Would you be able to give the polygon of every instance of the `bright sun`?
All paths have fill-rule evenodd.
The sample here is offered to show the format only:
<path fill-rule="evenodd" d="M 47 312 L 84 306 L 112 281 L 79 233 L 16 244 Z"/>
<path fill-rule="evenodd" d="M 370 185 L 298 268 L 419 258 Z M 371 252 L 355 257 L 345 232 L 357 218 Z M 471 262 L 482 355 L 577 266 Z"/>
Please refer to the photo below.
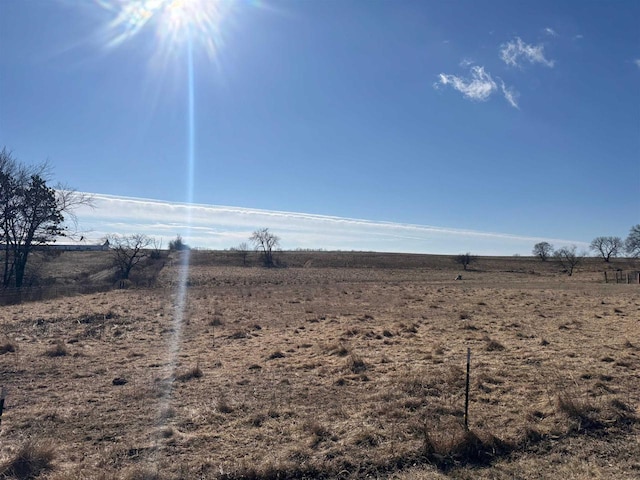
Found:
<path fill-rule="evenodd" d="M 99 5 L 115 14 L 109 25 L 109 45 L 114 46 L 122 44 L 136 35 L 146 28 L 154 29 L 164 54 L 167 54 L 180 45 L 188 41 L 200 44 L 211 57 L 215 55 L 219 47 L 221 39 L 220 32 L 220 24 L 232 2 L 228 0 L 96 0 Z"/>

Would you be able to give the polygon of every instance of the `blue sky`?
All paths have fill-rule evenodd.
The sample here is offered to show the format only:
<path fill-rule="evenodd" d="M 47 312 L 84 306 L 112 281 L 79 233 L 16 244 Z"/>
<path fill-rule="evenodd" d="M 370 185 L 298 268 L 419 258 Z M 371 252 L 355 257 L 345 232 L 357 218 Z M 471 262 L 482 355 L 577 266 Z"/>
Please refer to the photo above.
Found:
<path fill-rule="evenodd" d="M 186 233 L 193 245 L 220 248 L 234 246 L 257 227 L 268 226 L 281 236 L 284 248 L 331 248 L 442 253 L 528 254 L 536 238 L 583 246 L 599 235 L 624 235 L 640 220 L 640 3 L 633 1 L 548 2 L 544 1 L 245 1 L 167 0 L 143 26 L 122 13 L 149 3 L 122 0 L 0 0 L 0 143 L 26 164 L 50 160 L 56 178 L 81 191 L 100 194 L 95 212 L 81 212 L 81 226 L 93 231 L 87 237 L 135 230 L 167 238 Z M 212 20 L 205 32 L 193 26 L 193 129 L 190 135 L 188 47 L 183 30 L 170 30 L 171 5 L 190 4 L 187 21 Z M 177 215 L 185 202 L 234 208 L 207 207 L 207 216 Z M 367 231 L 348 220 L 327 225 L 327 218 L 366 219 Z M 144 210 L 134 198 L 154 199 Z M 125 25 L 141 28 L 127 36 Z M 389 223 L 400 229 L 390 233 Z"/>

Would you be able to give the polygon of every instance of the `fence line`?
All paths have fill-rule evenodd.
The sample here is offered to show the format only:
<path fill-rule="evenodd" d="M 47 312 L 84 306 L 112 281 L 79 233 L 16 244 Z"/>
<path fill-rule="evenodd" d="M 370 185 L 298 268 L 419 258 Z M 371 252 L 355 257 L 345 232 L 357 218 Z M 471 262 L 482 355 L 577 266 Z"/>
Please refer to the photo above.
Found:
<path fill-rule="evenodd" d="M 96 293 L 109 291 L 113 289 L 113 285 L 91 285 L 69 286 L 55 286 L 18 288 L 7 288 L 0 291 L 0 305 L 13 305 L 25 302 L 47 300 L 67 296 Z"/>
<path fill-rule="evenodd" d="M 606 283 L 640 284 L 640 271 L 631 271 L 627 272 L 620 270 L 615 271 L 611 272 L 604 271 L 604 279 Z"/>

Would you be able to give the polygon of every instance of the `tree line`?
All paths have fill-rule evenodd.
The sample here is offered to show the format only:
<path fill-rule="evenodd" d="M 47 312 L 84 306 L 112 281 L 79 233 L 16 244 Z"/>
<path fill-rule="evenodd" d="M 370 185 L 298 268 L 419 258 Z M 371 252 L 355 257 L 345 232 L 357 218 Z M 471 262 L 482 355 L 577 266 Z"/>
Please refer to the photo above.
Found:
<path fill-rule="evenodd" d="M 51 169 L 47 163 L 31 166 L 20 164 L 6 147 L 0 151 L 0 255 L 2 275 L 2 286 L 20 288 L 24 285 L 26 269 L 30 256 L 36 248 L 53 243 L 60 237 L 72 238 L 77 235 L 75 211 L 79 206 L 92 205 L 92 198 L 60 184 L 51 187 Z M 152 238 L 142 234 L 127 235 L 112 235 L 108 237 L 114 265 L 120 279 L 128 279 L 132 270 L 146 258 L 160 258 L 160 245 Z M 631 227 L 629 234 L 625 240 L 616 236 L 603 236 L 594 238 L 589 247 L 607 262 L 624 253 L 633 258 L 640 258 L 640 224 Z M 587 253 L 577 251 L 575 246 L 555 249 L 549 242 L 535 243 L 532 253 L 543 261 L 553 257 L 561 263 L 570 275 Z M 258 253 L 265 268 L 279 265 L 275 256 L 281 239 L 264 227 L 254 231 L 248 239 Z M 190 250 L 179 235 L 169 243 L 169 251 Z M 466 269 L 476 258 L 469 253 L 456 256 L 455 261 Z M 240 255 L 245 266 L 249 250 L 247 243 L 243 242 L 231 249 Z"/>
<path fill-rule="evenodd" d="M 613 236 L 602 236 L 594 238 L 590 244 L 590 250 L 594 251 L 596 255 L 600 256 L 605 262 L 609 263 L 611 259 L 626 253 L 627 257 L 636 258 L 640 257 L 640 223 L 631 227 L 630 231 L 624 242 L 621 237 Z M 535 244 L 532 251 L 533 255 L 538 257 L 543 261 L 553 258 L 559 262 L 567 271 L 568 275 L 572 275 L 575 268 L 582 260 L 586 256 L 586 252 L 578 252 L 576 246 L 564 247 L 556 249 L 548 242 L 544 241 Z"/>
<path fill-rule="evenodd" d="M 156 260 L 161 258 L 161 245 L 153 238 L 143 234 L 119 235 L 115 234 L 107 237 L 118 280 L 128 280 L 132 272 L 147 260 Z M 280 238 L 272 233 L 268 228 L 260 228 L 252 233 L 249 240 L 253 245 L 255 251 L 259 252 L 263 266 L 270 268 L 279 265 L 274 253 L 279 247 Z M 181 236 L 177 235 L 175 239 L 170 241 L 168 246 L 169 252 L 188 251 L 192 248 L 184 242 Z M 230 250 L 241 256 L 244 266 L 250 250 L 247 242 L 243 242 Z"/>
<path fill-rule="evenodd" d="M 82 239 L 77 230 L 75 211 L 79 206 L 93 206 L 92 197 L 74 190 L 60 183 L 52 186 L 51 169 L 47 162 L 32 166 L 21 164 L 5 146 L 0 152 L 0 242 L 1 282 L 3 288 L 22 288 L 25 284 L 28 263 L 36 249 L 56 242 L 59 238 Z M 146 259 L 160 259 L 161 244 L 153 238 L 143 234 L 122 235 L 114 234 L 106 237 L 118 280 L 127 280 L 134 269 L 139 268 Z M 274 253 L 279 246 L 280 239 L 265 227 L 253 232 L 249 240 L 260 254 L 264 266 L 273 267 L 277 265 Z M 189 247 L 178 234 L 176 239 L 169 242 L 169 251 L 189 251 Z M 244 241 L 238 248 L 245 264 L 249 249 Z"/>

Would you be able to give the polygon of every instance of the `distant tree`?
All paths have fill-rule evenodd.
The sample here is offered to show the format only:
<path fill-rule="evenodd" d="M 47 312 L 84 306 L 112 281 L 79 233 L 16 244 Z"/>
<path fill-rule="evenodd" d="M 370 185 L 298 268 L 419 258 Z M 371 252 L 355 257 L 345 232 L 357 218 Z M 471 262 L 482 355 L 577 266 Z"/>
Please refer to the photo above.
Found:
<path fill-rule="evenodd" d="M 231 251 L 236 253 L 241 259 L 242 257 L 243 266 L 246 266 L 246 261 L 249 251 L 249 247 L 247 243 L 245 242 L 241 242 L 237 247 L 233 247 L 232 246 Z"/>
<path fill-rule="evenodd" d="M 639 224 L 632 227 L 628 236 L 625 241 L 625 250 L 627 254 L 631 257 L 640 257 L 640 224 Z"/>
<path fill-rule="evenodd" d="M 154 260 L 158 260 L 162 258 L 162 240 L 152 239 L 151 242 L 151 251 L 149 255 L 150 258 Z"/>
<path fill-rule="evenodd" d="M 455 263 L 462 265 L 465 271 L 467 270 L 468 266 L 469 265 L 473 262 L 475 262 L 477 258 L 473 256 L 468 252 L 467 253 L 458 255 L 454 258 Z"/>
<path fill-rule="evenodd" d="M 254 231 L 250 239 L 256 250 L 260 251 L 264 267 L 273 267 L 274 265 L 273 250 L 279 246 L 280 238 L 271 233 L 267 227 Z"/>
<path fill-rule="evenodd" d="M 178 234 L 175 239 L 170 241 L 169 244 L 169 250 L 172 251 L 179 251 L 190 250 L 190 247 L 186 244 L 183 241 L 182 237 Z"/>
<path fill-rule="evenodd" d="M 584 260 L 585 254 L 583 253 L 577 253 L 577 249 L 575 245 L 570 246 L 572 247 L 563 247 L 559 249 L 554 252 L 554 256 L 555 258 L 565 270 L 569 276 L 572 276 L 575 268 Z"/>
<path fill-rule="evenodd" d="M 542 261 L 546 261 L 553 253 L 553 246 L 547 242 L 543 241 L 538 243 L 534 245 L 532 252 L 533 255 L 539 257 Z"/>
<path fill-rule="evenodd" d="M 590 245 L 591 250 L 598 252 L 605 262 L 609 262 L 611 257 L 616 257 L 623 248 L 624 244 L 621 238 L 609 236 L 610 237 L 598 237 L 593 240 Z"/>
<path fill-rule="evenodd" d="M 125 280 L 129 278 L 131 271 L 144 259 L 150 255 L 148 248 L 154 240 L 143 234 L 133 234 L 131 235 L 110 235 L 108 238 L 111 249 L 114 265 L 118 271 L 118 275 L 121 280 Z"/>
<path fill-rule="evenodd" d="M 75 234 L 65 222 L 70 219 L 75 224 L 74 210 L 81 205 L 92 205 L 91 197 L 74 191 L 62 185 L 54 187 L 49 186 L 49 167 L 47 162 L 31 168 L 19 163 L 5 147 L 0 152 L 0 240 L 3 269 L 2 284 L 5 288 L 12 286 L 19 288 L 23 286 L 28 259 L 35 248 L 54 242 L 60 237 L 71 237 Z"/>

